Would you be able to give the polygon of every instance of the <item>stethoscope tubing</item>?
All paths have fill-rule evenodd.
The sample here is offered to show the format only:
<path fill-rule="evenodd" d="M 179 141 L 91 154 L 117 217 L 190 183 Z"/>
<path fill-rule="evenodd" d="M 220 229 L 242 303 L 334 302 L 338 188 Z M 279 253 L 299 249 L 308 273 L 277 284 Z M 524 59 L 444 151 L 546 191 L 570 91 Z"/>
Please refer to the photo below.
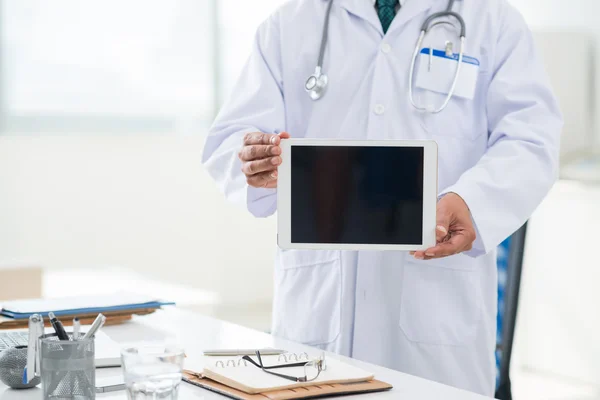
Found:
<path fill-rule="evenodd" d="M 452 11 L 453 5 L 455 0 L 449 0 L 446 10 L 432 14 L 424 21 L 421 27 L 421 31 L 413 54 L 409 72 L 409 98 L 410 102 L 415 109 L 424 112 L 429 112 L 435 114 L 439 113 L 447 107 L 455 92 L 459 78 L 464 56 L 464 51 L 466 39 L 466 25 L 464 20 L 459 13 Z M 439 21 L 434 23 L 435 20 L 450 17 L 456 19 L 460 26 L 460 47 L 458 55 L 458 63 L 453 81 L 449 91 L 443 103 L 438 109 L 431 106 L 423 107 L 418 105 L 414 98 L 413 87 L 414 75 L 417 58 L 421 50 L 421 47 L 425 38 L 432 28 L 441 24 L 449 24 L 449 21 Z M 330 0 L 326 10 L 319 52 L 315 73 L 308 78 L 305 84 L 305 89 L 313 100 L 319 100 L 323 95 L 328 83 L 328 76 L 322 71 L 324 55 L 328 39 L 328 29 L 333 0 Z M 314 82 L 314 85 L 308 85 L 309 82 Z M 430 65 L 431 63 L 431 53 L 430 55 Z"/>

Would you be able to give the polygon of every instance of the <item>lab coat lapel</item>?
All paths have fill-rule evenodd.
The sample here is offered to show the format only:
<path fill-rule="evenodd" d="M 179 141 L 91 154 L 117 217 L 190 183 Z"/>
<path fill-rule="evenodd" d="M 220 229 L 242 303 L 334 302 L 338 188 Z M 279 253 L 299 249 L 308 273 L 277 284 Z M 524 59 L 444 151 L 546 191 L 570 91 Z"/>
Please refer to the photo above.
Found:
<path fill-rule="evenodd" d="M 380 21 L 375 9 L 374 5 L 372 1 L 366 0 L 333 0 L 335 5 L 337 5 L 345 9 L 349 13 L 368 22 L 383 36 L 383 29 Z"/>
<path fill-rule="evenodd" d="M 440 0 L 407 0 L 399 11 L 392 22 L 388 30 L 387 34 L 389 34 L 403 26 L 408 22 L 420 15 L 431 9 L 435 5 L 439 3 L 444 3 Z M 425 20 L 425 17 L 421 19 Z"/>

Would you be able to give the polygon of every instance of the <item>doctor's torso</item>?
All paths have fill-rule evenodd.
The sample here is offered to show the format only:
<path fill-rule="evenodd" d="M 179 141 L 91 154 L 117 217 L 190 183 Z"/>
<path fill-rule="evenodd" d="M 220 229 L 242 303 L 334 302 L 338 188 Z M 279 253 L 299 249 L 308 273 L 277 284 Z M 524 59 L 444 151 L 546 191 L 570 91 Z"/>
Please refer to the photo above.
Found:
<path fill-rule="evenodd" d="M 478 234 L 471 251 L 425 262 L 404 252 L 277 250 L 274 269 L 273 334 L 489 396 L 494 390 L 497 300 L 496 247 L 526 221 L 554 183 L 558 168 L 558 148 L 562 120 L 541 61 L 535 51 L 533 38 L 522 16 L 504 0 L 455 0 L 453 9 L 465 20 L 466 36 L 465 55 L 472 64 L 461 74 L 472 80 L 458 90 L 441 113 L 418 112 L 409 99 L 409 76 L 411 63 L 423 22 L 432 14 L 446 10 L 447 0 L 405 0 L 385 34 L 372 0 L 333 0 L 322 69 L 329 79 L 325 94 L 315 102 L 304 89 L 317 64 L 328 0 L 289 0 L 259 27 L 251 53 L 236 86 L 210 129 L 201 160 L 228 200 L 243 207 L 257 217 L 269 217 L 277 211 L 277 188 L 252 184 L 242 163 L 240 148 L 248 137 L 265 138 L 255 132 L 276 133 L 284 131 L 297 138 L 435 140 L 438 145 L 438 194 L 453 192 L 464 199 Z M 454 79 L 439 66 L 452 64 L 460 47 L 456 25 L 437 25 L 420 47 L 438 50 L 436 60 L 427 53 L 418 55 L 414 93 L 417 104 L 437 108 L 443 104 Z M 453 42 L 452 57 L 445 52 L 447 41 Z M 282 160 L 272 157 L 273 166 Z"/>
<path fill-rule="evenodd" d="M 270 18 L 279 26 L 269 33 L 279 36 L 282 89 L 285 106 L 285 129 L 294 137 L 361 139 L 433 139 L 438 143 L 440 168 L 439 185 L 441 189 L 455 182 L 463 171 L 471 167 L 487 149 L 486 87 L 490 79 L 490 60 L 498 28 L 492 24 L 490 7 L 498 1 L 455 1 L 454 9 L 465 19 L 467 30 L 465 54 L 480 61 L 475 97 L 471 100 L 453 96 L 445 110 L 438 114 L 422 113 L 413 108 L 408 95 L 409 73 L 412 57 L 424 18 L 436 12 L 443 11 L 447 5 L 445 0 L 406 1 L 399 10 L 385 36 L 371 0 L 334 0 L 329 23 L 328 39 L 323 62 L 323 70 L 329 81 L 324 97 L 314 102 L 304 88 L 304 82 L 315 70 L 327 4 L 324 0 L 291 1 Z M 459 41 L 457 29 L 446 25 L 439 25 L 427 36 L 423 46 L 443 50 L 447 40 L 454 42 L 454 49 L 458 52 Z M 420 103 L 429 102 L 440 106 L 447 95 L 415 88 L 415 99 Z"/>

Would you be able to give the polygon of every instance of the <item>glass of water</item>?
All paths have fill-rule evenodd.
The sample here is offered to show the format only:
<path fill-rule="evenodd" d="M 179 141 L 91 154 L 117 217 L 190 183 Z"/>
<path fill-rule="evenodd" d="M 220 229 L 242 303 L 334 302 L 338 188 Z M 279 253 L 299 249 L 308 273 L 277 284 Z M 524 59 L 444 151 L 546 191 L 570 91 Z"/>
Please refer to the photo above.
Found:
<path fill-rule="evenodd" d="M 179 387 L 182 377 L 183 362 L 185 357 L 183 350 L 179 348 L 151 347 L 142 347 L 136 348 L 132 347 L 121 350 L 122 364 L 127 393 L 130 400 L 139 400 L 160 399 L 177 400 Z"/>

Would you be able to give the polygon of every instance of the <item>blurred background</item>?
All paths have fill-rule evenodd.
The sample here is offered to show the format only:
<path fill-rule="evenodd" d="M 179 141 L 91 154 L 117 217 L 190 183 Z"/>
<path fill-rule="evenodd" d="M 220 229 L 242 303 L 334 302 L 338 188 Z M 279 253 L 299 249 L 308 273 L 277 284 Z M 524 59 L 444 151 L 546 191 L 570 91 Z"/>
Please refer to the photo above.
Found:
<path fill-rule="evenodd" d="M 226 203 L 199 163 L 206 130 L 229 92 L 250 50 L 255 29 L 282 1 L 184 0 L 142 0 L 83 2 L 79 0 L 0 0 L 0 298 L 59 296 L 69 287 L 69 294 L 110 292 L 117 288 L 135 290 L 175 300 L 181 306 L 262 330 L 270 329 L 275 219 L 258 220 Z M 600 262 L 594 253 L 600 216 L 600 162 L 597 152 L 600 142 L 600 101 L 599 26 L 600 4 L 597 0 L 511 0 L 531 25 L 565 115 L 561 179 L 530 221 L 526 242 L 512 371 L 516 399 L 600 399 L 600 341 L 595 337 L 600 328 L 600 290 Z"/>

